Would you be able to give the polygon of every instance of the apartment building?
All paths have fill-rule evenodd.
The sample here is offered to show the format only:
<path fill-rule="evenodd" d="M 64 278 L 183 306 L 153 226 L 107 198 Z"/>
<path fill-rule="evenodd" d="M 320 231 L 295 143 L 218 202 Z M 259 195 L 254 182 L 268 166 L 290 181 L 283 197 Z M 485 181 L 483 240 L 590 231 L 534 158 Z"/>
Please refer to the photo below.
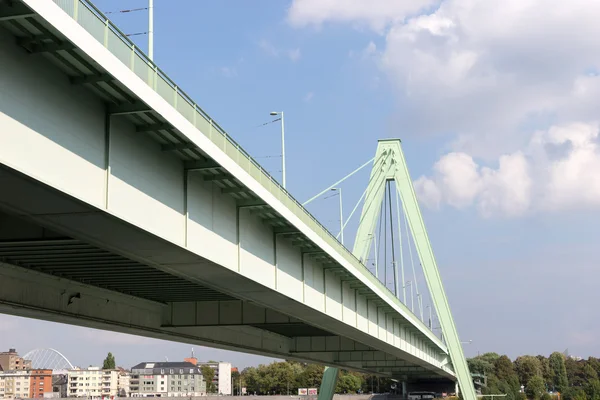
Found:
<path fill-rule="evenodd" d="M 81 369 L 69 370 L 67 373 L 67 391 L 69 397 L 84 397 L 94 399 L 114 399 L 118 394 L 119 370 L 103 370 L 98 367 L 90 367 L 86 369 Z"/>
<path fill-rule="evenodd" d="M 2 381 L 3 393 L 3 399 L 18 399 L 29 398 L 30 392 L 30 375 L 28 371 L 18 370 L 20 371 L 6 371 L 0 372 L 0 381 Z"/>
<path fill-rule="evenodd" d="M 31 369 L 31 360 L 26 360 L 19 356 L 16 349 L 12 348 L 5 352 L 0 352 L 0 370 L 6 371 L 10 371 L 25 370 Z"/>
<path fill-rule="evenodd" d="M 189 362 L 145 362 L 132 367 L 130 382 L 130 397 L 181 397 L 202 396 L 206 395 L 206 384 L 203 378 L 200 368 Z"/>
<path fill-rule="evenodd" d="M 48 393 L 53 393 L 53 378 L 51 369 L 33 369 L 29 371 L 30 373 L 30 383 L 29 398 L 42 398 L 46 397 Z"/>
<path fill-rule="evenodd" d="M 131 374 L 127 371 L 122 368 L 119 368 L 118 373 L 118 396 L 121 397 L 129 397 L 130 395 L 130 382 Z"/>
<path fill-rule="evenodd" d="M 225 362 L 207 362 L 205 363 L 201 363 L 201 365 L 207 365 L 215 371 L 213 382 L 215 386 L 215 390 L 216 394 L 223 395 L 232 395 L 231 378 L 231 370 L 232 368 L 231 363 Z"/>
<path fill-rule="evenodd" d="M 196 366 L 208 366 L 214 370 L 214 374 L 213 383 L 215 389 L 215 393 L 222 395 L 232 395 L 232 387 L 231 374 L 232 368 L 231 363 L 210 361 L 208 362 L 199 362 L 194 356 L 193 349 L 191 358 L 185 358 L 184 361 L 192 364 Z"/>

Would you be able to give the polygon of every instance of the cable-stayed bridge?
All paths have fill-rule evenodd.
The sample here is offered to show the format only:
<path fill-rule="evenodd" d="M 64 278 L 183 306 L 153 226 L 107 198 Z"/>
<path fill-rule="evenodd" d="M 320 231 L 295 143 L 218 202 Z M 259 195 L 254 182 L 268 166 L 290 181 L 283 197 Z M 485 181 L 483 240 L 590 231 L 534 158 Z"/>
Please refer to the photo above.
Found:
<path fill-rule="evenodd" d="M 328 365 L 320 395 L 327 399 L 334 391 L 338 367 L 393 377 L 410 385 L 417 382 L 445 385 L 457 380 L 466 400 L 476 397 L 398 139 L 380 141 L 365 195 L 354 250 L 349 251 L 255 161 L 173 81 L 87 0 L 14 0 L 0 2 L 0 256 L 0 310 L 5 313 Z M 398 249 L 392 246 L 376 264 L 387 271 L 389 253 L 393 271 L 404 272 L 402 242 L 421 265 L 431 304 L 442 330 L 439 338 L 423 320 L 422 296 L 417 296 L 418 313 L 404 294 L 414 287 L 396 275 L 391 289 L 365 266 L 375 246 L 377 221 L 389 218 L 392 233 L 405 226 L 404 242 L 397 236 Z M 381 204 L 389 204 L 390 213 L 381 213 Z M 395 202 L 397 209 L 394 217 L 390 209 Z"/>

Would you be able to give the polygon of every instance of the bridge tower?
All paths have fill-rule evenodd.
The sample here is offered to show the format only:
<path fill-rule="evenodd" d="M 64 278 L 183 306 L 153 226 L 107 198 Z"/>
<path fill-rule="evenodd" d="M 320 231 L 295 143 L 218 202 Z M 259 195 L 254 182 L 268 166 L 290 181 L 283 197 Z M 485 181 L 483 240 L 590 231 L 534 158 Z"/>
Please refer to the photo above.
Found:
<path fill-rule="evenodd" d="M 425 278 L 433 306 L 440 323 L 442 335 L 446 343 L 462 395 L 465 400 L 476 400 L 476 395 L 471 377 L 444 289 L 424 223 L 399 139 L 383 139 L 378 141 L 378 145 L 372 168 L 352 253 L 362 262 L 366 264 L 371 248 L 382 206 L 387 185 L 394 180 L 398 198 L 400 201 Z M 335 390 L 338 374 L 336 368 L 326 368 L 318 400 L 330 400 Z M 398 277 L 398 268 L 394 265 L 394 292 L 399 298 L 401 290 Z M 406 288 L 402 276 L 402 297 L 406 305 Z M 391 189 L 387 192 L 391 204 Z M 392 249 L 392 262 L 395 263 Z"/>

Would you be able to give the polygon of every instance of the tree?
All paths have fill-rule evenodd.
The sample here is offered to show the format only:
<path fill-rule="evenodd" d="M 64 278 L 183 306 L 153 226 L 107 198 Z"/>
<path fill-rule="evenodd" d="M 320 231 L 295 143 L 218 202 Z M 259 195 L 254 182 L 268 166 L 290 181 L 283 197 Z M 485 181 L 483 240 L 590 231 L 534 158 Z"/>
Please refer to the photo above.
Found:
<path fill-rule="evenodd" d="M 111 352 L 109 352 L 103 363 L 103 369 L 115 369 L 116 367 L 115 359 Z"/>
<path fill-rule="evenodd" d="M 580 361 L 570 358 L 565 358 L 565 367 L 567 372 L 567 376 L 568 382 L 570 386 L 577 387 L 583 387 L 585 384 L 585 377 L 583 369 L 585 362 Z"/>
<path fill-rule="evenodd" d="M 554 371 L 550 368 L 549 359 L 541 355 L 539 355 L 536 357 L 540 362 L 540 367 L 541 373 L 545 383 L 546 387 L 553 387 L 554 375 Z"/>
<path fill-rule="evenodd" d="M 563 395 L 560 397 L 564 400 L 588 400 L 586 392 L 581 388 L 579 387 L 570 387 L 565 390 Z"/>
<path fill-rule="evenodd" d="M 600 380 L 597 378 L 593 378 L 588 381 L 584 389 L 587 395 L 589 400 L 600 400 Z"/>
<path fill-rule="evenodd" d="M 335 392 L 340 394 L 351 393 L 356 393 L 361 387 L 361 379 L 354 375 L 348 373 L 344 373 L 339 377 Z"/>
<path fill-rule="evenodd" d="M 240 389 L 241 385 L 240 386 L 241 380 L 241 375 L 239 371 L 236 370 L 231 372 L 232 386 L 233 384 L 232 393 L 234 395 L 241 395 Z"/>
<path fill-rule="evenodd" d="M 535 400 L 539 400 L 544 393 L 546 392 L 545 389 L 544 379 L 539 375 L 534 375 L 529 381 L 526 386 L 526 393 L 529 398 Z"/>
<path fill-rule="evenodd" d="M 200 368 L 203 377 L 206 383 L 206 387 L 207 393 L 214 393 L 215 389 L 215 385 L 214 385 L 213 381 L 215 374 L 215 372 L 213 368 L 212 368 L 208 365 L 202 365 Z"/>
<path fill-rule="evenodd" d="M 521 356 L 516 359 L 515 362 L 516 371 L 519 378 L 520 383 L 523 385 L 527 385 L 531 379 L 535 376 L 541 376 L 541 368 L 540 361 L 536 357 L 530 356 Z"/>
<path fill-rule="evenodd" d="M 512 362 L 505 354 L 496 360 L 495 365 L 495 374 L 499 381 L 498 388 L 501 393 L 507 394 L 507 400 L 517 400 L 520 390 L 519 378 Z"/>
<path fill-rule="evenodd" d="M 565 364 L 565 358 L 563 354 L 555 352 L 550 355 L 549 360 L 549 366 L 553 373 L 553 388 L 562 394 L 568 387 L 568 383 L 567 372 Z"/>

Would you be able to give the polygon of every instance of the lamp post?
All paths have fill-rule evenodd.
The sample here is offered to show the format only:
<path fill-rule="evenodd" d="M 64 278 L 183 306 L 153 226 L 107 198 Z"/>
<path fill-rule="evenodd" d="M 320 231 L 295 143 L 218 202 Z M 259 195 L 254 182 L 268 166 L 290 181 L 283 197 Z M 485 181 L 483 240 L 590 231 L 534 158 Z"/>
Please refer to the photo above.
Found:
<path fill-rule="evenodd" d="M 149 17 L 148 24 L 148 57 L 152 62 L 153 60 L 153 4 L 154 0 L 148 0 L 148 19 Z"/>
<path fill-rule="evenodd" d="M 431 305 L 427 305 L 427 307 L 429 310 L 429 315 L 428 326 L 431 331 L 432 327 L 432 309 Z"/>
<path fill-rule="evenodd" d="M 285 159 L 285 147 L 284 126 L 284 112 L 282 111 L 280 112 L 272 112 L 269 114 L 273 116 L 280 115 L 281 117 L 281 131 L 282 153 L 282 184 L 283 188 L 286 188 L 286 180 Z"/>
<path fill-rule="evenodd" d="M 407 287 L 405 286 L 410 286 L 411 308 L 411 312 L 415 313 L 414 312 L 414 303 L 413 288 L 412 281 L 406 281 L 404 287 L 405 288 Z"/>
<path fill-rule="evenodd" d="M 339 203 L 340 223 L 340 241 L 343 246 L 344 243 L 344 237 L 343 230 L 344 226 L 343 221 L 343 211 L 342 192 L 342 188 L 338 187 L 335 187 L 330 190 L 338 192 L 339 196 Z"/>

